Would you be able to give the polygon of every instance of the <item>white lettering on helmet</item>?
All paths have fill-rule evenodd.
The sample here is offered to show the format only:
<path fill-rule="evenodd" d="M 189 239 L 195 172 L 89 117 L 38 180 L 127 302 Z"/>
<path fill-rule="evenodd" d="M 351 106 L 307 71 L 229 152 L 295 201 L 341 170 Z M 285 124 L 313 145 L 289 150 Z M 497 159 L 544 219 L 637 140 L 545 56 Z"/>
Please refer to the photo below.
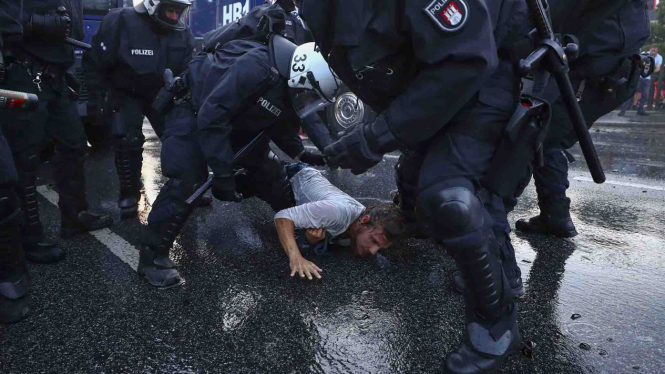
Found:
<path fill-rule="evenodd" d="M 271 113 L 278 117 L 282 112 L 282 110 L 277 107 L 269 102 L 270 101 L 266 100 L 262 97 L 260 97 L 257 102 L 260 105 Z"/>
<path fill-rule="evenodd" d="M 154 54 L 153 50 L 137 49 L 132 49 L 131 51 L 131 55 L 148 56 L 153 56 Z"/>

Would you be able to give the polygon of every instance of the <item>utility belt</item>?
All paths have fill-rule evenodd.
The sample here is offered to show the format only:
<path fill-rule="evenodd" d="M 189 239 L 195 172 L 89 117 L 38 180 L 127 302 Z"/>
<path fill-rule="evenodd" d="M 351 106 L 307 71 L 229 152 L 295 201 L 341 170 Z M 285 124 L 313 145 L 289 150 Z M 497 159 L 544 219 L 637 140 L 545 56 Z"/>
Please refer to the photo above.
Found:
<path fill-rule="evenodd" d="M 48 83 L 58 94 L 67 94 L 74 98 L 78 98 L 78 91 L 80 88 L 80 81 L 70 72 L 66 66 L 45 61 L 33 55 L 24 52 L 19 49 L 15 49 L 12 55 L 13 61 L 10 65 L 11 70 L 25 68 L 29 76 L 33 78 L 32 82 L 36 85 L 38 92 L 42 92 L 42 86 Z"/>

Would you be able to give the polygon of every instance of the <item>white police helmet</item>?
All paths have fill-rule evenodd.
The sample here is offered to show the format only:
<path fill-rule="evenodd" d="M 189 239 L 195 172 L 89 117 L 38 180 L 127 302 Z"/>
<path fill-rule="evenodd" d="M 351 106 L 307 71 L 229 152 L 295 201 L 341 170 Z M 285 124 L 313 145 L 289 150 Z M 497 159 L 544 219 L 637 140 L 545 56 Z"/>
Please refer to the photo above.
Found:
<path fill-rule="evenodd" d="M 285 38 L 275 34 L 270 41 L 272 57 L 280 74 L 288 79 L 288 84 L 290 88 L 292 102 L 297 113 L 301 119 L 335 102 L 335 96 L 342 83 L 333 72 L 321 54 L 319 49 L 313 42 L 297 46 Z"/>
<path fill-rule="evenodd" d="M 147 13 L 157 22 L 161 25 L 181 32 L 187 28 L 189 9 L 191 5 L 191 0 L 134 0 L 134 8 L 139 13 Z"/>

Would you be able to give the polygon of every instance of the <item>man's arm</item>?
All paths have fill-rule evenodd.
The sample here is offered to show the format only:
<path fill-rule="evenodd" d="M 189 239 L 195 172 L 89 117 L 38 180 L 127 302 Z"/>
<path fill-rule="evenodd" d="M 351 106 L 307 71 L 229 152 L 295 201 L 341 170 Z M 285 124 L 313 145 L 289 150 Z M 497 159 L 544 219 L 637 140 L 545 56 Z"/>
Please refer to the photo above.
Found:
<path fill-rule="evenodd" d="M 655 73 L 659 73 L 659 72 L 661 68 L 663 59 L 661 55 L 657 54 L 656 62 L 656 66 L 654 72 Z M 659 57 L 661 58 L 658 58 Z"/>
<path fill-rule="evenodd" d="M 313 263 L 303 258 L 295 240 L 295 233 L 294 235 L 295 226 L 294 222 L 286 218 L 276 218 L 275 223 L 280 241 L 290 261 L 291 273 L 291 277 L 293 277 L 297 271 L 302 279 L 305 275 L 309 280 L 313 280 L 312 275 L 321 280 L 321 269 Z"/>

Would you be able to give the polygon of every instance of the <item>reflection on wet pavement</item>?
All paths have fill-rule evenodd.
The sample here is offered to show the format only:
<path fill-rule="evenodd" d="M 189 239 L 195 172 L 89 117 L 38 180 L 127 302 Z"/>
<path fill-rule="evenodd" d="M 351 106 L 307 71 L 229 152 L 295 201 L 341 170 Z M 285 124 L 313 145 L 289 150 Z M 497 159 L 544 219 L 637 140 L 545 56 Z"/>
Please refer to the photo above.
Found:
<path fill-rule="evenodd" d="M 463 297 L 451 291 L 455 264 L 442 248 L 430 240 L 411 240 L 374 258 L 360 259 L 341 249 L 306 257 L 324 269 L 323 280 L 312 282 L 289 277 L 288 261 L 276 236 L 270 207 L 256 198 L 237 204 L 214 202 L 212 207 L 195 209 L 171 253 L 187 283 L 181 288 L 159 291 L 150 287 L 90 235 L 64 242 L 69 257 L 65 262 L 52 266 L 32 266 L 34 315 L 19 324 L 0 328 L 0 373 L 78 372 L 109 373 L 127 372 L 158 373 L 440 373 L 445 355 L 459 343 L 463 326 Z M 572 214 L 580 236 L 568 240 L 516 233 L 512 239 L 528 293 L 517 302 L 521 334 L 532 347 L 507 360 L 500 373 L 665 373 L 663 334 L 665 330 L 665 191 L 643 191 L 632 187 L 593 184 L 571 180 Z M 390 200 L 395 158 L 385 160 L 367 175 L 356 177 L 341 171 L 324 171 L 333 183 L 365 203 Z M 164 180 L 160 173 L 158 140 L 152 136 L 146 145 L 144 168 L 145 201 L 139 219 L 118 221 L 112 230 L 135 246 L 139 246 L 139 223 L 144 222 Z M 92 204 L 117 217 L 117 183 L 112 172 L 112 152 L 90 156 L 93 164 L 88 166 Z M 530 186 L 509 220 L 513 221 L 538 214 L 534 190 Z M 57 231 L 57 208 L 41 200 L 49 234 Z M 610 173 L 610 179 L 628 182 L 628 176 Z M 662 181 L 635 179 L 631 182 L 662 185 Z M 570 178 L 586 175 L 574 170 Z"/>

